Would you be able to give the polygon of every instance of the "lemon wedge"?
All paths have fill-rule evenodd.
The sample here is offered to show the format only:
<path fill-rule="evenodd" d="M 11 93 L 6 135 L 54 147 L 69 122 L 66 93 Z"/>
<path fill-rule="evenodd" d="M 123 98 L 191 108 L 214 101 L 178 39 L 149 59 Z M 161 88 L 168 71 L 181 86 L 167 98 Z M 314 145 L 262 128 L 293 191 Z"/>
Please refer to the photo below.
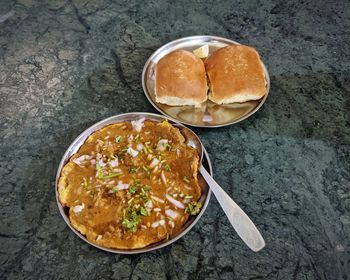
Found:
<path fill-rule="evenodd" d="M 193 51 L 193 54 L 200 58 L 204 58 L 208 57 L 209 53 L 209 46 L 207 45 L 203 45 L 202 47 L 198 48 Z"/>

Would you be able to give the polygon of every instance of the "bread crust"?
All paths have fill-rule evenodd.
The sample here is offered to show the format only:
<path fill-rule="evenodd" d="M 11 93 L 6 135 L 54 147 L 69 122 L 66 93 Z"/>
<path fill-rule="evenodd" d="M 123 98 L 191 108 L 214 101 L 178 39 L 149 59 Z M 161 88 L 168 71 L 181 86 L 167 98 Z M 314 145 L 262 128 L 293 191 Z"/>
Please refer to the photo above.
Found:
<path fill-rule="evenodd" d="M 155 92 L 156 102 L 166 104 L 172 106 L 176 106 L 191 105 L 200 106 L 200 104 L 207 100 L 207 94 L 208 88 L 206 78 L 205 67 L 203 61 L 190 52 L 183 50 L 178 50 L 165 55 L 157 64 L 155 70 Z"/>
<path fill-rule="evenodd" d="M 265 76 L 260 58 L 258 52 L 253 48 L 242 45 L 229 45 L 229 46 L 221 48 L 214 52 L 205 62 L 205 66 L 210 84 L 210 88 L 209 99 L 218 104 L 226 104 L 236 102 L 242 103 L 251 100 L 259 100 L 267 93 Z"/>

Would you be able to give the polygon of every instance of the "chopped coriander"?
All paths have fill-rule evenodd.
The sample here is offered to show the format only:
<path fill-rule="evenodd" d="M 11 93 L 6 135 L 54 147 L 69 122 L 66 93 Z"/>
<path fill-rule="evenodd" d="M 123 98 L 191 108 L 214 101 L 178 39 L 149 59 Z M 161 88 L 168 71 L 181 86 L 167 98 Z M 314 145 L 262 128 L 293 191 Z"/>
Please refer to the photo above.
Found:
<path fill-rule="evenodd" d="M 103 170 L 99 163 L 97 161 L 96 165 L 97 175 L 98 179 L 102 179 L 103 180 L 115 177 L 121 176 L 123 174 L 119 173 L 111 173 L 107 175 L 104 175 Z"/>
<path fill-rule="evenodd" d="M 103 179 L 104 176 L 102 167 L 100 165 L 97 161 L 96 163 L 97 176 L 99 179 Z"/>
<path fill-rule="evenodd" d="M 114 187 L 116 186 L 112 187 L 112 192 L 114 193 L 118 191 L 116 187 Z"/>
<path fill-rule="evenodd" d="M 140 214 L 144 216 L 148 216 L 149 213 L 148 212 L 146 208 L 145 207 L 141 207 L 140 210 Z"/>
<path fill-rule="evenodd" d="M 151 189 L 149 185 L 144 185 L 141 189 L 142 193 L 146 193 L 150 191 L 150 189 Z"/>
<path fill-rule="evenodd" d="M 137 185 L 133 185 L 129 188 L 128 192 L 131 194 L 135 194 L 137 191 Z"/>
<path fill-rule="evenodd" d="M 148 151 L 146 147 L 144 146 L 143 148 L 143 152 L 146 154 L 148 154 Z"/>
<path fill-rule="evenodd" d="M 188 199 L 192 198 L 194 196 L 190 195 L 185 195 L 185 198 Z"/>
<path fill-rule="evenodd" d="M 140 139 L 140 134 L 137 134 L 135 138 L 134 139 L 137 143 Z"/>
<path fill-rule="evenodd" d="M 187 205 L 185 209 L 185 213 L 187 213 L 191 215 L 195 215 L 199 213 L 202 206 L 203 205 L 199 202 L 191 202 L 188 204 Z"/>
<path fill-rule="evenodd" d="M 165 171 L 170 172 L 171 170 L 171 168 L 169 164 L 165 164 L 164 169 L 165 167 Z"/>
<path fill-rule="evenodd" d="M 150 175 L 150 168 L 147 166 L 142 166 L 143 170 L 145 171 L 147 175 Z"/>
<path fill-rule="evenodd" d="M 121 173 L 110 173 L 112 174 L 104 175 L 102 179 L 107 179 L 121 176 L 123 174 Z"/>
<path fill-rule="evenodd" d="M 120 143 L 122 141 L 123 137 L 119 135 L 119 136 L 116 137 L 115 140 L 116 143 Z"/>
<path fill-rule="evenodd" d="M 184 182 L 186 183 L 190 183 L 190 180 L 185 176 L 183 179 Z"/>
<path fill-rule="evenodd" d="M 139 216 L 135 213 L 131 213 L 128 218 L 124 218 L 123 223 L 122 221 L 122 226 L 128 229 L 133 232 L 135 232 L 137 230 L 137 226 L 141 220 Z"/>
<path fill-rule="evenodd" d="M 121 158 L 124 157 L 129 147 L 127 146 L 125 147 L 118 152 L 117 155 L 117 156 Z"/>
<path fill-rule="evenodd" d="M 134 167 L 130 167 L 128 170 L 128 171 L 130 174 L 135 173 L 137 172 L 138 168 Z"/>

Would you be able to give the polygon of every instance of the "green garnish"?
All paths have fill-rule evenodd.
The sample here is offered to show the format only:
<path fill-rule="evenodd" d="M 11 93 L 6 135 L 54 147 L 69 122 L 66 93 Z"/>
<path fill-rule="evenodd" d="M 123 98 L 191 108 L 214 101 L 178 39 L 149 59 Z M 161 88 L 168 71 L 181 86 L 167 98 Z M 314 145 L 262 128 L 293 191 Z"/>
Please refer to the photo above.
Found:
<path fill-rule="evenodd" d="M 123 174 L 119 173 L 113 173 L 106 175 L 104 175 L 103 170 L 99 163 L 97 161 L 96 165 L 97 175 L 98 179 L 102 179 L 103 180 L 115 177 L 121 176 Z"/>
<path fill-rule="evenodd" d="M 138 133 L 134 139 L 137 143 L 138 142 L 140 138 L 140 135 Z"/>
<path fill-rule="evenodd" d="M 138 168 L 134 167 L 130 167 L 128 170 L 128 171 L 130 174 L 135 173 L 137 172 Z"/>
<path fill-rule="evenodd" d="M 199 213 L 202 206 L 203 205 L 199 202 L 191 202 L 188 204 L 187 205 L 185 209 L 185 213 L 187 213 L 191 215 L 195 215 Z"/>
<path fill-rule="evenodd" d="M 133 185 L 129 188 L 128 192 L 131 194 L 135 194 L 137 191 L 137 185 Z"/>
<path fill-rule="evenodd" d="M 149 213 L 148 212 L 146 208 L 142 207 L 140 209 L 140 214 L 144 216 L 148 216 Z"/>
<path fill-rule="evenodd" d="M 123 137 L 119 135 L 119 136 L 116 137 L 115 140 L 116 143 L 120 143 L 122 141 Z"/>
<path fill-rule="evenodd" d="M 110 173 L 112 174 L 104 175 L 102 179 L 107 179 L 121 176 L 123 174 L 121 173 Z"/>
<path fill-rule="evenodd" d="M 185 198 L 188 199 L 192 198 L 194 196 L 190 195 L 186 195 Z"/>
<path fill-rule="evenodd" d="M 103 170 L 102 168 L 98 162 L 96 162 L 97 177 L 100 179 L 103 179 L 104 173 L 103 175 Z"/>
<path fill-rule="evenodd" d="M 128 213 L 128 217 L 124 218 L 123 223 L 122 221 L 122 226 L 131 231 L 134 232 L 137 230 L 137 226 L 141 220 L 142 219 L 138 216 L 134 210 L 132 213 Z"/>
<path fill-rule="evenodd" d="M 146 147 L 144 146 L 143 148 L 143 152 L 146 154 L 148 154 L 148 151 Z"/>
<path fill-rule="evenodd" d="M 150 168 L 147 166 L 142 166 L 143 170 L 145 171 L 147 175 L 150 175 Z"/>
<path fill-rule="evenodd" d="M 117 153 L 117 156 L 121 158 L 124 157 L 129 147 L 127 146 L 125 147 Z"/>
<path fill-rule="evenodd" d="M 165 164 L 164 169 L 165 167 L 165 171 L 170 172 L 171 170 L 171 168 L 169 164 Z"/>
<path fill-rule="evenodd" d="M 140 207 L 139 203 L 136 205 L 131 205 L 129 206 L 125 209 L 123 209 L 124 217 L 122 224 L 123 227 L 133 232 L 135 232 L 137 229 L 138 224 L 141 222 L 141 216 L 147 216 L 149 215 L 148 210 L 144 207 Z M 131 202 L 134 198 L 128 201 Z"/>
<path fill-rule="evenodd" d="M 114 193 L 118 191 L 116 187 L 114 186 L 112 189 L 113 194 Z"/>
<path fill-rule="evenodd" d="M 184 182 L 186 183 L 190 183 L 190 180 L 185 176 L 183 179 Z"/>
<path fill-rule="evenodd" d="M 146 185 L 145 186 L 141 188 L 141 193 L 144 194 L 145 194 L 150 191 L 150 186 Z"/>

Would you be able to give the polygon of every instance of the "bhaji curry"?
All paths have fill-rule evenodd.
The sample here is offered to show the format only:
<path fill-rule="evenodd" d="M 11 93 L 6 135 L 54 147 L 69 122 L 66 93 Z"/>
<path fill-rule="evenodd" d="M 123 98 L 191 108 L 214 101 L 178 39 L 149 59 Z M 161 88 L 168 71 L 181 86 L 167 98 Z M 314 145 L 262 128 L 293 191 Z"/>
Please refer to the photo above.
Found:
<path fill-rule="evenodd" d="M 160 123 L 140 119 L 135 121 L 118 123 L 107 126 L 91 134 L 76 154 L 72 156 L 62 170 L 58 185 L 59 200 L 63 206 L 69 208 L 69 218 L 72 226 L 84 235 L 91 242 L 107 248 L 130 249 L 142 248 L 148 245 L 165 239 L 179 231 L 190 216 L 200 212 L 201 205 L 198 201 L 201 195 L 201 191 L 197 178 L 199 159 L 197 151 L 185 144 L 185 139 L 179 130 L 166 121 Z"/>

